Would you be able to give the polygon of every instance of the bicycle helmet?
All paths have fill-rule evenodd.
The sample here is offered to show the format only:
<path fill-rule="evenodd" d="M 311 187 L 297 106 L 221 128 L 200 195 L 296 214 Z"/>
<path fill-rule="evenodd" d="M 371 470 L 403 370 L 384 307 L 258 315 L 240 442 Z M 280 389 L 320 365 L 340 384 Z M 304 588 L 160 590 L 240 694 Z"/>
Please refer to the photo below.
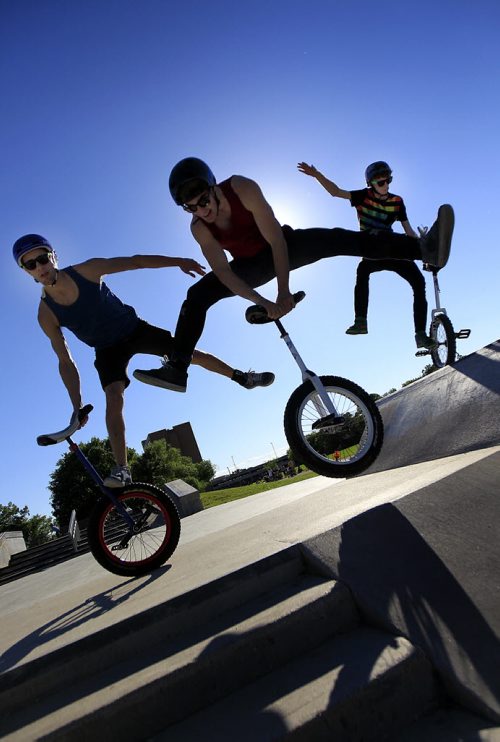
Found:
<path fill-rule="evenodd" d="M 205 189 L 216 185 L 216 180 L 214 174 L 206 163 L 200 159 L 193 157 L 189 157 L 182 160 L 175 165 L 170 174 L 169 181 L 169 189 L 172 197 L 176 204 L 181 205 L 203 192 Z"/>
<path fill-rule="evenodd" d="M 22 268 L 22 257 L 30 251 L 38 247 L 43 247 L 49 252 L 53 252 L 53 249 L 48 240 L 39 234 L 28 234 L 19 238 L 13 245 L 13 256 L 17 264 Z"/>
<path fill-rule="evenodd" d="M 376 161 L 368 166 L 365 171 L 365 178 L 368 185 L 370 185 L 371 181 L 375 178 L 380 175 L 391 175 L 392 171 L 390 167 L 387 162 L 381 161 Z"/>

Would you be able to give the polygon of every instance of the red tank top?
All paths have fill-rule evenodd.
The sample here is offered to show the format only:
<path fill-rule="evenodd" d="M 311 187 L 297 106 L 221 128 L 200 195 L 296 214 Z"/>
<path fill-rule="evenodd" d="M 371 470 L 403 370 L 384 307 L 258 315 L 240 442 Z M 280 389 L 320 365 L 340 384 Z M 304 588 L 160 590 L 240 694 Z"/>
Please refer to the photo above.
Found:
<path fill-rule="evenodd" d="M 260 231 L 251 212 L 244 207 L 241 201 L 233 189 L 229 178 L 218 185 L 229 202 L 231 210 L 230 225 L 228 229 L 221 229 L 214 224 L 204 224 L 207 228 L 224 249 L 230 253 L 233 258 L 248 257 L 253 257 L 269 246 Z"/>

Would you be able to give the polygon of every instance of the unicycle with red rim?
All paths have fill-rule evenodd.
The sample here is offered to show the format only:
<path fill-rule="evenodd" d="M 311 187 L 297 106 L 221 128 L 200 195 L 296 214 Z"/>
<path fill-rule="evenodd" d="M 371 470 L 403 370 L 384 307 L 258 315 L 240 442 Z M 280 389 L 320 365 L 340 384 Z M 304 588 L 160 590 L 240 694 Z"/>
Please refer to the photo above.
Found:
<path fill-rule="evenodd" d="M 174 501 L 164 492 L 154 485 L 143 483 L 133 483 L 118 489 L 105 487 L 102 478 L 79 447 L 71 438 L 82 422 L 92 411 L 92 405 L 87 405 L 73 414 L 67 428 L 56 433 L 45 434 L 37 437 L 37 443 L 42 446 L 53 445 L 64 440 L 104 495 L 94 505 L 87 528 L 87 536 L 91 552 L 98 563 L 112 573 L 125 576 L 137 576 L 149 573 L 164 564 L 176 549 L 180 535 L 180 517 Z"/>
<path fill-rule="evenodd" d="M 285 408 L 284 423 L 286 438 L 296 460 L 318 474 L 331 477 L 350 477 L 361 473 L 373 462 L 380 452 L 383 440 L 383 422 L 376 404 L 367 392 L 350 380 L 335 376 L 319 376 L 307 368 L 280 319 L 271 321 L 262 305 L 252 305 L 246 309 L 246 320 L 252 324 L 275 323 L 302 375 L 302 384 L 292 393 Z M 305 297 L 305 292 L 299 292 L 293 296 L 296 304 Z"/>

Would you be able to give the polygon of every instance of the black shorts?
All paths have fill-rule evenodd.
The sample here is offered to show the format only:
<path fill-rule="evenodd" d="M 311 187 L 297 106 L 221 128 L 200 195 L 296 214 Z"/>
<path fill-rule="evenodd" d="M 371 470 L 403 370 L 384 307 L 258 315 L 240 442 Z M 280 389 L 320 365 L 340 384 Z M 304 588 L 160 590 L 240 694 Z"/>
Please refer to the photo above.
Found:
<path fill-rule="evenodd" d="M 126 389 L 130 381 L 127 375 L 127 367 L 130 360 L 135 354 L 149 354 L 159 356 L 169 355 L 171 351 L 173 340 L 171 333 L 167 330 L 153 326 L 140 318 L 136 329 L 125 339 L 111 346 L 95 350 L 95 367 L 98 373 L 103 390 L 110 384 L 116 381 L 123 381 Z"/>

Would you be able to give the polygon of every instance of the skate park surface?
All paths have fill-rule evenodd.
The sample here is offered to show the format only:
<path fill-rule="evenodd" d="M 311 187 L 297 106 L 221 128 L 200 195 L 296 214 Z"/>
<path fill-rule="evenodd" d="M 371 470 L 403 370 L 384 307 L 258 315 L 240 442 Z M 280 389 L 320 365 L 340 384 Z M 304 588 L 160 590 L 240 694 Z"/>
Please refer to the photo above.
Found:
<path fill-rule="evenodd" d="M 389 396 L 379 403 L 385 426 L 385 442 L 380 456 L 364 475 L 347 481 L 317 477 L 197 513 L 183 519 L 180 544 L 168 564 L 148 577 L 129 579 L 106 573 L 89 553 L 0 587 L 0 737 L 11 740 L 95 738 L 98 725 L 106 723 L 106 739 L 282 739 L 288 736 L 303 739 L 500 740 L 500 617 L 498 499 L 500 488 L 500 345 L 499 341 Z M 322 706 L 318 675 L 315 686 L 303 664 L 295 668 L 298 679 L 291 692 L 282 695 L 275 689 L 288 684 L 291 673 L 271 663 L 262 674 L 240 679 L 240 664 L 250 666 L 260 644 L 249 629 L 221 632 L 217 619 L 255 599 L 249 584 L 265 582 L 272 593 L 286 583 L 289 570 L 313 580 L 306 590 L 327 589 L 356 613 L 357 650 L 346 650 L 344 667 L 374 660 L 359 674 L 371 675 L 379 694 L 386 677 L 373 657 L 404 656 L 399 665 L 406 668 L 386 698 L 388 709 L 397 706 L 417 720 L 406 727 L 392 710 L 390 732 L 378 730 L 371 711 L 380 696 L 352 694 L 353 722 L 348 715 L 349 703 L 343 696 L 341 724 L 333 709 L 338 678 L 330 667 L 321 674 L 329 696 Z M 179 641 L 179 632 L 209 625 L 201 651 L 184 663 L 182 690 L 166 679 L 169 653 L 146 652 L 161 639 L 176 644 L 175 657 L 195 646 L 194 640 Z M 331 650 L 336 658 L 350 632 L 344 627 L 338 637 L 305 651 L 305 661 L 318 663 Z M 292 629 L 285 625 L 278 635 L 281 642 L 291 635 L 286 661 L 298 654 Z M 168 689 L 176 699 L 176 712 L 160 714 L 168 704 Z M 294 611 L 289 606 L 273 614 L 274 625 Z M 228 650 L 238 631 L 249 642 Z M 228 678 L 226 690 L 210 687 L 223 675 Z M 136 710 L 142 702 L 150 711 L 147 722 Z M 306 640 L 323 622 L 316 614 Z M 144 659 L 138 669 L 132 656 L 143 653 Z M 272 655 L 269 638 L 263 656 Z M 265 686 L 265 680 L 274 683 L 272 694 Z M 200 696 L 212 699 L 204 709 Z M 263 703 L 271 694 L 275 705 Z M 408 706 L 418 698 L 419 709 Z"/>

